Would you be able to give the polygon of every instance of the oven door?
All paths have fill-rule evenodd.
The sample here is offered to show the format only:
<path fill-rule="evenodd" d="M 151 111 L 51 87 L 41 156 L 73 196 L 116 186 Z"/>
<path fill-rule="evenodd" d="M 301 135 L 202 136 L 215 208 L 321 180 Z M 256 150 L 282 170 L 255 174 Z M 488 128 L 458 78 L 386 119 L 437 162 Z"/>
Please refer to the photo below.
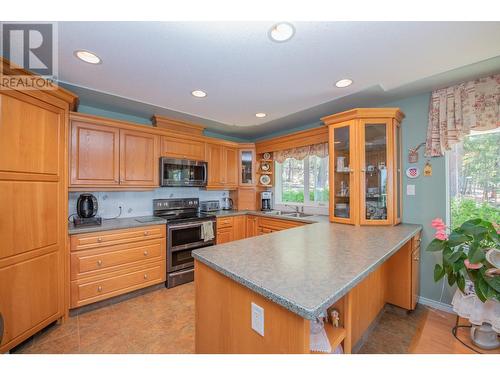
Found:
<path fill-rule="evenodd" d="M 185 269 L 194 266 L 194 260 L 191 254 L 192 250 L 199 248 L 213 245 L 215 242 L 214 240 L 208 241 L 204 241 L 201 237 L 201 231 L 202 221 L 191 223 L 173 224 L 168 226 L 167 269 L 170 272 Z"/>
<path fill-rule="evenodd" d="M 179 159 L 161 158 L 160 161 L 160 172 L 161 180 L 160 182 L 161 186 L 196 186 L 194 187 L 206 186 L 207 182 L 207 163 L 202 161 L 195 161 Z"/>

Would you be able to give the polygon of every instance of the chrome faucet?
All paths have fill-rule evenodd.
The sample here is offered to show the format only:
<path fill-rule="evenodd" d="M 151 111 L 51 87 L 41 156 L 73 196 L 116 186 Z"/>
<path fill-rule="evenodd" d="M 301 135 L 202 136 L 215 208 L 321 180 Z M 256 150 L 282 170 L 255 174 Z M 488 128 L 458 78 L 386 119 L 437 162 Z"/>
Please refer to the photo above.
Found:
<path fill-rule="evenodd" d="M 295 213 L 299 214 L 300 212 L 304 213 L 304 208 L 303 206 L 295 205 L 291 205 L 285 204 L 286 207 L 290 207 L 294 209 L 295 211 Z"/>

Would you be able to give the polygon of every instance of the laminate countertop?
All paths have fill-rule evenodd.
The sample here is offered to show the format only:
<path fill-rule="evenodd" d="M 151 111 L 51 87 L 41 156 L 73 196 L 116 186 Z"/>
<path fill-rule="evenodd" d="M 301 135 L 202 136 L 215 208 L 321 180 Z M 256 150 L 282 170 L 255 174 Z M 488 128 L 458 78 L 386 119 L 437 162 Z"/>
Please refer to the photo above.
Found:
<path fill-rule="evenodd" d="M 314 319 L 323 311 L 337 301 L 398 250 L 409 240 L 423 228 L 419 225 L 403 224 L 395 226 L 354 226 L 322 222 L 196 250 L 192 251 L 194 258 L 224 275 L 306 319 Z"/>
<path fill-rule="evenodd" d="M 68 232 L 70 235 L 103 231 L 122 229 L 155 225 L 166 224 L 166 220 L 158 217 L 150 216 L 143 216 L 139 217 L 118 218 L 114 219 L 102 219 L 102 225 L 96 226 L 98 225 L 91 226 L 75 227 L 73 223 L 68 223 Z"/>
<path fill-rule="evenodd" d="M 239 216 L 248 214 L 249 215 L 265 217 L 294 221 L 307 223 L 309 224 L 321 222 L 329 222 L 329 218 L 328 215 L 312 215 L 300 218 L 292 217 L 284 215 L 277 215 L 270 212 L 267 213 L 263 211 L 245 210 L 221 210 L 209 212 L 217 217 Z"/>

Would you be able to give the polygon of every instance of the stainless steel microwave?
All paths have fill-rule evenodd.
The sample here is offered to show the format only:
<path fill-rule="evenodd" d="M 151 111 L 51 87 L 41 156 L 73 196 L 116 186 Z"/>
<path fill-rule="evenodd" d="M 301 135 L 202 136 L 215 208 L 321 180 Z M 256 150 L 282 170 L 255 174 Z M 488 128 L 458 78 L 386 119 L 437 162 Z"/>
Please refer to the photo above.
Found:
<path fill-rule="evenodd" d="M 167 187 L 203 187 L 207 185 L 207 163 L 203 161 L 197 161 L 181 159 L 177 159 L 162 157 L 160 160 L 160 186 Z"/>

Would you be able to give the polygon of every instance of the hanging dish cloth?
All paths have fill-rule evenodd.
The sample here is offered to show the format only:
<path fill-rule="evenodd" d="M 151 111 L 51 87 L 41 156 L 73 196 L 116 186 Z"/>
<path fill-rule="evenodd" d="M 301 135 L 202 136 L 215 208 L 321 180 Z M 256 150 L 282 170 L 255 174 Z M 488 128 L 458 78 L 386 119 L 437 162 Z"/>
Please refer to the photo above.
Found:
<path fill-rule="evenodd" d="M 331 353 L 332 350 L 331 345 L 327 336 L 322 319 L 321 320 L 315 320 L 310 322 L 310 350 L 313 351 L 318 352 Z"/>
<path fill-rule="evenodd" d="M 215 236 L 213 228 L 213 222 L 211 221 L 204 221 L 206 222 L 202 222 L 201 231 L 201 237 L 204 241 L 205 242 L 213 240 Z"/>

